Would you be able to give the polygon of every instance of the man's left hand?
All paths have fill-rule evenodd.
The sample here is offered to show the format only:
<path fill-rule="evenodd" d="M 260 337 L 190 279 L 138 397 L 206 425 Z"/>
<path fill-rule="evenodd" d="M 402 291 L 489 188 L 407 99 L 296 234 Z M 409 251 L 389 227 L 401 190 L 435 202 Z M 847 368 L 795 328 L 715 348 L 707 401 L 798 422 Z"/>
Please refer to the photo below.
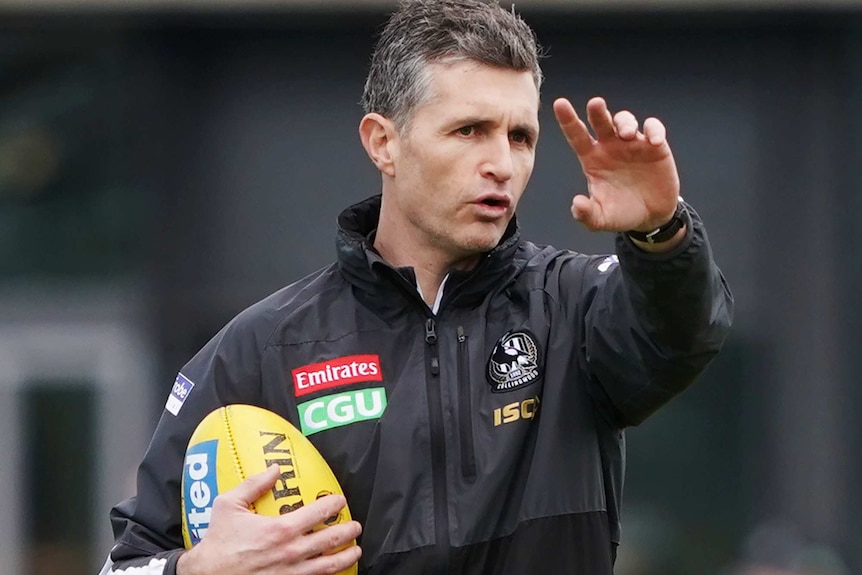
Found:
<path fill-rule="evenodd" d="M 666 128 L 656 117 L 644 120 L 642 132 L 635 116 L 630 111 L 621 111 L 612 116 L 604 99 L 595 96 L 587 103 L 587 118 L 595 136 L 591 135 L 585 124 L 579 117 L 569 100 L 561 98 L 554 102 L 554 111 L 563 133 L 578 157 L 587 180 L 589 196 L 575 195 L 572 202 L 572 216 L 593 231 L 652 231 L 670 220 L 677 205 L 680 187 L 676 165 L 666 138 Z"/>

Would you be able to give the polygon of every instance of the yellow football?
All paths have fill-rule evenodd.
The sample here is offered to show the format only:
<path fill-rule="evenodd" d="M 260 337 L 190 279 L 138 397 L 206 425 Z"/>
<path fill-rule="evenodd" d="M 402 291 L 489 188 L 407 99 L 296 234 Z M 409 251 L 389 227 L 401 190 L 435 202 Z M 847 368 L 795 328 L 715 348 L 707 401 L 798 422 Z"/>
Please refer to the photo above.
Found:
<path fill-rule="evenodd" d="M 182 531 L 185 547 L 190 548 L 203 538 L 209 525 L 214 497 L 235 487 L 250 476 L 262 472 L 274 463 L 279 466 L 281 474 L 274 487 L 249 508 L 256 513 L 268 516 L 277 516 L 297 509 L 329 494 L 344 494 L 329 466 L 311 442 L 287 420 L 268 410 L 251 405 L 233 404 L 214 410 L 201 421 L 191 437 L 185 455 L 182 483 Z M 352 520 L 346 505 L 337 515 L 318 526 L 315 530 Z M 354 566 L 338 575 L 356 574 L 358 567 Z"/>

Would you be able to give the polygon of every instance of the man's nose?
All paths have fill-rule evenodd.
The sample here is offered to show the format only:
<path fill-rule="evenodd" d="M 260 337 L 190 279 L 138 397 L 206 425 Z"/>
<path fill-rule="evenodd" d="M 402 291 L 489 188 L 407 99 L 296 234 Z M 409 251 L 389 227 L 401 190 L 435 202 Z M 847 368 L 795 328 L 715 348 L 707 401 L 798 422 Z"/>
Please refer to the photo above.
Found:
<path fill-rule="evenodd" d="M 511 144 L 508 134 L 504 135 L 496 136 L 487 139 L 485 152 L 486 156 L 482 167 L 482 171 L 484 176 L 490 177 L 500 182 L 504 182 L 512 178 L 514 167 Z"/>

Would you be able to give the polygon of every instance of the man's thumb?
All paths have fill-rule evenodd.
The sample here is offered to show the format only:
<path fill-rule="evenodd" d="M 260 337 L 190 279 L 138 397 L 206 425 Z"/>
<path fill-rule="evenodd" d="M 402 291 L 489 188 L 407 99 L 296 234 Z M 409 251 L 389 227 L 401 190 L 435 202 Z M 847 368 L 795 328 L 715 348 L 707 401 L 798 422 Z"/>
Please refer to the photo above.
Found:
<path fill-rule="evenodd" d="M 589 197 L 580 194 L 574 196 L 571 207 L 572 216 L 589 230 L 594 232 L 597 228 L 595 205 Z"/>
<path fill-rule="evenodd" d="M 248 507 L 256 501 L 274 486 L 276 481 L 279 476 L 279 468 L 277 464 L 273 464 L 264 471 L 249 477 L 229 492 L 228 492 L 233 500 L 244 507 Z"/>

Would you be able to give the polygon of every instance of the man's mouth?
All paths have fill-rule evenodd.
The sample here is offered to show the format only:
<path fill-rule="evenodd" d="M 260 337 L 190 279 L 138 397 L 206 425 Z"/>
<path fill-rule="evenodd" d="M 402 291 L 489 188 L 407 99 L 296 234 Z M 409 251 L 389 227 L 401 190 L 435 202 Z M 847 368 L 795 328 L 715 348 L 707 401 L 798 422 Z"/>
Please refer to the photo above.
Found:
<path fill-rule="evenodd" d="M 504 194 L 488 194 L 479 198 L 475 203 L 484 206 L 495 208 L 502 208 L 507 209 L 511 204 L 510 198 Z"/>

